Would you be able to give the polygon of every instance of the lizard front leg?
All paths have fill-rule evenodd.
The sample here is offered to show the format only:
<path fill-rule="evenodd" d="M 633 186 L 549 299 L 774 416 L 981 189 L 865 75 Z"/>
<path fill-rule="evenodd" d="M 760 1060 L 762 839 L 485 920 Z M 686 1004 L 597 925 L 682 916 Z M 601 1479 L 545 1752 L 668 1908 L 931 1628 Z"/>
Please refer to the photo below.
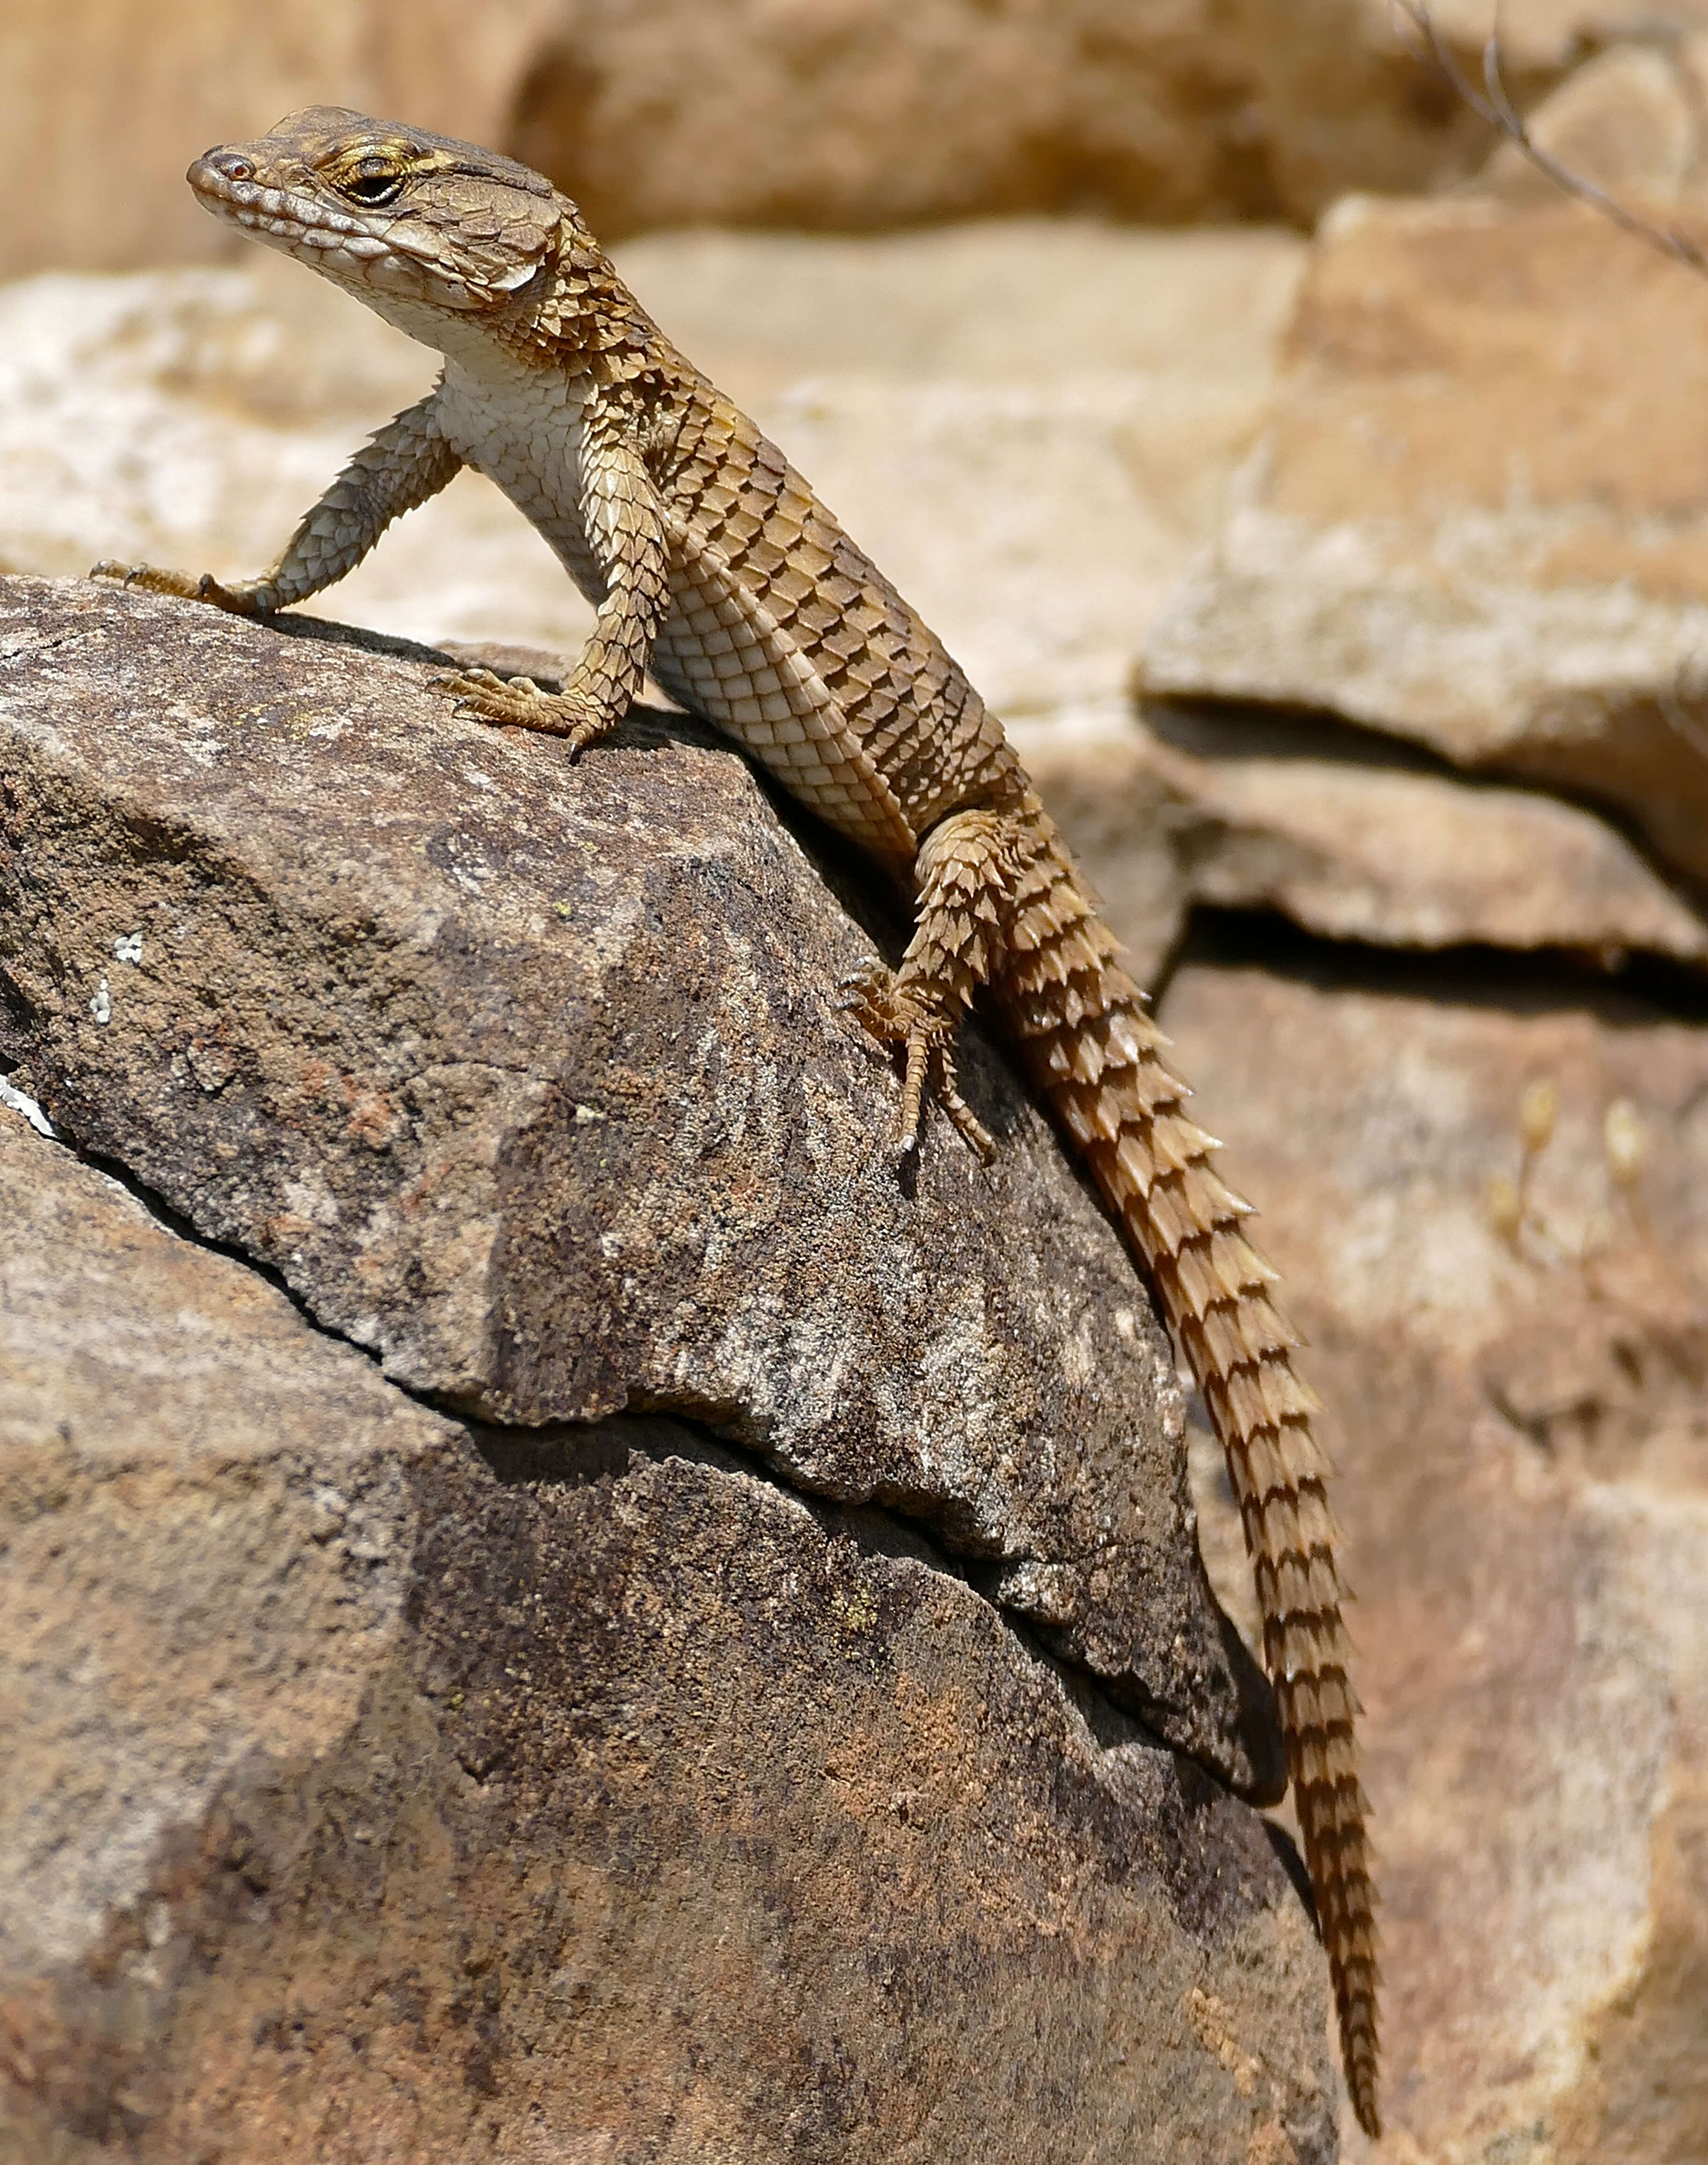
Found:
<path fill-rule="evenodd" d="M 440 681 L 463 710 L 484 721 L 526 728 L 567 737 L 573 753 L 606 734 L 623 719 L 641 689 L 647 663 L 669 607 L 669 559 L 662 507 L 641 450 L 643 420 L 625 398 L 606 392 L 591 402 L 583 416 L 579 471 L 579 505 L 583 527 L 607 589 L 596 624 L 561 691 L 547 694 L 526 677 L 503 680 L 487 671 L 468 671 Z"/>
<path fill-rule="evenodd" d="M 431 498 L 446 485 L 463 462 L 438 431 L 435 392 L 393 418 L 359 450 L 318 503 L 305 514 L 277 561 L 258 577 L 227 585 L 214 577 L 104 560 L 92 567 L 91 577 L 115 578 L 153 591 L 202 600 L 234 614 L 261 618 L 311 597 L 345 576 L 369 552 L 393 520 Z"/>
<path fill-rule="evenodd" d="M 1004 953 L 1011 907 L 1024 868 L 1036 847 L 1025 825 L 1010 814 L 976 809 L 952 815 L 933 830 L 920 849 L 915 866 L 919 893 L 915 932 L 899 967 L 893 972 L 874 960 L 863 962 L 843 982 L 843 1003 L 880 1042 L 904 1048 L 905 1072 L 897 1155 L 906 1156 L 916 1145 L 924 1098 L 929 1089 L 978 1156 L 988 1161 L 995 1143 L 959 1094 L 952 1047 L 955 1031 L 978 988 L 988 981 Z"/>

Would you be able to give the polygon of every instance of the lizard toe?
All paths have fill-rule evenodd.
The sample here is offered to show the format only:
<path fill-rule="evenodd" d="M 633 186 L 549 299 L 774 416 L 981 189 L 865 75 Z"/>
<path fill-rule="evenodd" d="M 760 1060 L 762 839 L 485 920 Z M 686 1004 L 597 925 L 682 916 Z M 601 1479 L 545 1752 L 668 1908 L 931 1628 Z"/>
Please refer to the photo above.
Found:
<path fill-rule="evenodd" d="M 432 687 L 451 698 L 457 714 L 487 724 L 520 728 L 565 739 L 572 759 L 614 726 L 615 716 L 594 708 L 576 694 L 545 693 L 529 677 L 504 679 L 485 669 L 469 669 L 432 679 Z"/>
<path fill-rule="evenodd" d="M 194 574 L 145 565 L 132 565 L 103 558 L 91 568 L 90 577 L 113 581 L 145 591 L 203 602 L 228 613 L 252 617 L 265 616 L 277 604 L 276 591 L 264 581 L 228 586 L 209 573 Z"/>
<path fill-rule="evenodd" d="M 198 598 L 205 575 L 199 576 L 144 564 L 128 564 L 116 560 L 103 559 L 92 567 L 90 577 L 116 581 L 125 586 L 187 598 Z"/>
<path fill-rule="evenodd" d="M 908 1035 L 908 1024 L 896 1014 L 894 998 L 894 973 L 875 956 L 863 958 L 836 980 L 836 1009 L 854 1014 L 867 1034 L 886 1046 L 903 1042 Z"/>

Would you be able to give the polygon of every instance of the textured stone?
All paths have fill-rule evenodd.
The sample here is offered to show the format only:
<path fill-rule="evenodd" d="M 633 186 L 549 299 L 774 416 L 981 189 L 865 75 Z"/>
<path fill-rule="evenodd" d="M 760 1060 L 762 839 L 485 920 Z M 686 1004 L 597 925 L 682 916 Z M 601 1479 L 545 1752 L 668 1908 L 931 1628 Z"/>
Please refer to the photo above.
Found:
<path fill-rule="evenodd" d="M 1610 804 L 1672 863 L 1700 880 L 1708 864 L 1708 286 L 1579 205 L 1531 198 L 1527 182 L 1516 200 L 1347 203 L 1322 229 L 1289 338 L 1291 361 L 1268 433 L 1237 486 L 1228 523 L 1145 635 L 1142 675 L 1153 691 L 1319 709 L 1423 742 L 1462 766 L 1530 778 Z M 1617 187 L 1628 175 L 1672 192 L 1634 196 L 1660 216 L 1695 217 L 1705 172 L 1700 145 L 1689 161 L 1658 108 L 1684 80 L 1653 55 L 1609 64 L 1587 91 L 1563 92 L 1555 114 L 1562 145 Z"/>
<path fill-rule="evenodd" d="M 1309 1372 L 1329 1403 L 1351 1578 L 1384 1910 L 1389 2152 L 1403 2158 L 1523 2158 L 1528 2165 L 1644 2165 L 1700 2156 L 1708 2136 L 1708 2076 L 1700 2049 L 1708 1967 L 1708 1588 L 1700 1564 L 1708 1537 L 1708 1033 L 1695 1023 L 1526 972 L 1331 969 L 1302 977 L 1193 962 L 1175 977 L 1161 1011 L 1211 1126 L 1237 1125 L 1230 1176 L 1265 1200 L 1259 1230 L 1312 1347 Z M 1526 1224 L 1515 1246 L 1497 1231 L 1484 1203 L 1489 1179 L 1520 1172 L 1520 1098 L 1542 1080 L 1558 1093 L 1558 1129 L 1532 1169 Z M 1648 1168 L 1636 1196 L 1613 1180 L 1602 1131 L 1606 1108 L 1632 1099 L 1649 1135 Z M 1237 1529 L 1209 1465 L 1201 1490 L 1208 1546 L 1231 1602 L 1250 1601 L 1231 1568 Z"/>
<path fill-rule="evenodd" d="M 1321 1961 L 1303 1907 L 1261 1820 L 1041 1658 L 935 1552 L 879 1515 L 804 1503 L 680 1425 L 630 1417 L 586 1430 L 477 1433 L 414 1404 L 251 1272 L 169 1232 L 127 1192 L 0 1111 L 0 2156 L 10 2160 L 265 2161 L 565 2157 L 751 2161 L 1166 2157 L 1327 2165 L 1335 2155 Z"/>
<path fill-rule="evenodd" d="M 816 0 L 809 5 L 739 0 L 714 12 L 674 0 L 569 0 L 522 87 L 513 140 L 516 150 L 582 201 L 596 227 L 614 232 L 696 219 L 852 229 L 999 211 L 1092 208 L 1168 217 L 1274 207 L 1264 171 L 1261 124 L 1238 129 L 1256 87 L 1245 25 L 1195 0 L 1138 11 L 1115 0 L 999 0 L 992 7 L 970 0 Z"/>
<path fill-rule="evenodd" d="M 698 234 L 639 240 L 620 250 L 622 267 L 672 337 L 775 435 L 1006 714 L 1123 705 L 1133 635 L 1222 518 L 1225 481 L 1251 445 L 1272 389 L 1273 346 L 1305 251 L 1282 232 L 1152 235 L 1031 221 L 872 240 Z M 428 387 L 438 361 L 296 266 L 252 248 L 240 271 L 27 281 L 0 292 L 0 561 L 12 570 L 75 576 L 103 556 L 249 573 L 266 562 L 365 435 Z M 488 482 L 464 473 L 315 606 L 346 620 L 426 640 L 516 641 L 572 651 L 592 615 L 533 530 Z"/>
<path fill-rule="evenodd" d="M 904 1177 L 890 1160 L 900 1078 L 835 1000 L 836 982 L 873 942 L 841 909 L 736 756 L 694 731 L 642 719 L 572 766 L 554 742 L 459 719 L 413 662 L 106 585 L 10 581 L 0 591 L 0 1038 L 55 1120 L 136 1172 L 199 1228 L 277 1268 L 321 1320 L 376 1351 L 388 1374 L 490 1420 L 593 1420 L 630 1405 L 692 1414 L 825 1494 L 901 1506 L 986 1570 L 995 1593 L 1177 1742 L 1249 1790 L 1270 1792 L 1279 1773 L 1268 1692 L 1210 1599 L 1194 1550 L 1173 1356 L 1120 1245 L 1004 1062 L 969 1042 L 968 1095 L 1004 1146 L 988 1171 L 941 1119 Z M 894 946 L 898 923 L 857 884 L 847 891 Z"/>
<path fill-rule="evenodd" d="M 1591 813 L 1536 792 L 1462 782 L 1379 740 L 1297 722 L 1279 731 L 1267 715 L 1153 707 L 1145 724 L 1044 725 L 1020 732 L 1022 755 L 1104 899 L 1142 982 L 1157 982 L 1196 906 L 1278 913 L 1322 938 L 1408 950 L 1485 946 L 1520 953 L 1555 950 L 1616 973 L 1635 956 L 1708 967 L 1708 921 L 1616 831 Z"/>

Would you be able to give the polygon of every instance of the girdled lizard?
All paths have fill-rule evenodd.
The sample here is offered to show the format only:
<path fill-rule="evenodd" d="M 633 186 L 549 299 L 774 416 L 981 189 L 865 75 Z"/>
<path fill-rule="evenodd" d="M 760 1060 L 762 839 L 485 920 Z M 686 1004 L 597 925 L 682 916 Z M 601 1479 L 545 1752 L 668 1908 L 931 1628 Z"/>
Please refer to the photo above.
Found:
<path fill-rule="evenodd" d="M 560 693 L 474 671 L 445 680 L 463 709 L 487 721 L 562 735 L 573 753 L 621 721 L 648 672 L 685 707 L 730 735 L 801 801 L 883 865 L 915 902 L 915 933 L 898 968 L 864 964 L 843 989 L 867 1030 L 905 1057 L 899 1147 L 911 1149 L 930 1094 L 981 1155 L 994 1146 L 956 1088 L 956 1025 L 981 988 L 1095 1182 L 1183 1346 L 1223 1446 L 1254 1569 L 1310 1878 L 1334 1978 L 1347 2084 L 1360 2122 L 1378 2131 L 1377 1968 L 1370 1873 L 1325 1459 L 1310 1430 L 1316 1401 L 1291 1366 L 1297 1338 L 1269 1302 L 1273 1274 L 1240 1230 L 1249 1209 L 1211 1167 L 1216 1144 L 1182 1112 L 1187 1096 L 1091 895 L 999 725 L 936 638 L 844 533 L 780 452 L 667 342 L 617 277 L 572 203 L 536 172 L 479 148 L 338 108 L 312 108 L 251 144 L 212 150 L 189 168 L 190 186 L 210 212 L 308 265 L 445 360 L 437 387 L 381 429 L 309 511 L 271 568 L 244 583 L 104 564 L 97 571 L 259 617 L 305 600 L 350 572 L 399 514 L 431 498 L 465 464 L 488 474 L 540 530 L 598 610 L 597 624 Z"/>

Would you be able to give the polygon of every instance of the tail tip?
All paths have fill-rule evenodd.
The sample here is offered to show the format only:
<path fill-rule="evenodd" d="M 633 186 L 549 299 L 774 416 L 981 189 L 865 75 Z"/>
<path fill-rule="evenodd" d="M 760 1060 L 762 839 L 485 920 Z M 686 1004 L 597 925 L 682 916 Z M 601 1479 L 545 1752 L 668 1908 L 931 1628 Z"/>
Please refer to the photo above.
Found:
<path fill-rule="evenodd" d="M 1373 2141 L 1379 2139 L 1383 2131 L 1376 2068 L 1373 2060 L 1364 2060 L 1347 2070 L 1348 2089 L 1356 2119 L 1364 2133 Z"/>

